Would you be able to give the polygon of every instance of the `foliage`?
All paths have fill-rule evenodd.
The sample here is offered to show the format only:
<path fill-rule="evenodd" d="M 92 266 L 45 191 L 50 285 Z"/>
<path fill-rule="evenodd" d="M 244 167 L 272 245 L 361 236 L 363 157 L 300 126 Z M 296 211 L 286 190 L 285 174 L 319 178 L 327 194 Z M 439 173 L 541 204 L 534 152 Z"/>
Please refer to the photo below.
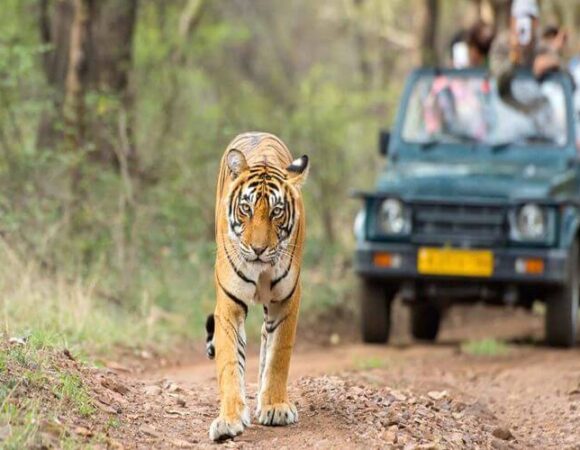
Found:
<path fill-rule="evenodd" d="M 95 410 L 92 401 L 79 376 L 68 373 L 64 373 L 59 377 L 58 384 L 53 388 L 53 392 L 61 401 L 70 403 L 77 414 L 87 417 L 93 414 Z"/>
<path fill-rule="evenodd" d="M 243 72 L 234 51 L 251 49 L 269 31 L 264 28 L 266 9 L 263 4 L 243 20 L 234 20 L 226 6 L 210 8 L 191 37 L 174 33 L 182 11 L 178 3 L 144 2 L 140 10 L 134 48 L 135 130 L 141 175 L 128 176 L 111 167 L 100 165 L 83 154 L 37 148 L 35 136 L 43 114 L 52 108 L 51 93 L 42 73 L 43 48 L 30 17 L 35 3 L 10 0 L 3 15 L 0 42 L 0 148 L 0 259 L 4 267 L 12 267 L 0 276 L 0 287 L 5 333 L 17 336 L 35 331 L 55 334 L 67 343 L 85 342 L 100 350 L 120 341 L 136 345 L 152 340 L 161 345 L 169 337 L 192 337 L 203 333 L 203 318 L 213 307 L 213 192 L 219 159 L 228 140 L 241 130 L 260 129 L 278 133 L 296 153 L 308 153 L 313 161 L 312 179 L 305 189 L 310 226 L 305 284 L 330 289 L 323 279 L 336 273 L 348 251 L 351 217 L 357 205 L 344 202 L 353 183 L 351 168 L 367 171 L 373 166 L 374 140 L 377 119 L 369 112 L 381 99 L 326 64 L 308 63 L 280 95 L 279 87 L 287 81 L 282 64 L 258 46 L 256 62 L 269 65 L 266 73 Z M 87 96 L 87 107 L 96 114 L 124 114 L 114 97 L 100 93 Z M 332 289 L 326 294 L 305 300 L 305 305 L 341 300 L 345 295 Z M 78 168 L 81 177 L 78 192 L 71 187 L 70 173 Z M 292 34 L 282 33 L 277 46 L 291 46 Z M 249 321 L 256 329 L 260 319 L 256 316 Z"/>
<path fill-rule="evenodd" d="M 8 344 L 4 341 L 0 341 L 0 440 L 2 448 L 13 449 L 40 447 L 79 448 L 82 444 L 68 432 L 59 419 L 68 414 L 90 417 L 95 411 L 90 394 L 79 375 L 62 364 L 51 349 L 47 340 L 38 335 L 26 343 L 18 343 Z"/>
<path fill-rule="evenodd" d="M 43 120 L 55 113 L 54 93 L 43 72 L 43 59 L 48 49 L 40 39 L 37 21 L 39 2 L 31 0 L 5 0 L 0 18 L 0 263 L 9 269 L 0 274 L 0 291 L 5 333 L 20 335 L 35 329 L 55 334 L 69 343 L 92 342 L 101 349 L 119 341 L 137 345 L 149 341 L 165 344 L 170 337 L 187 339 L 202 334 L 204 317 L 213 306 L 213 213 L 215 181 L 219 160 L 228 142 L 240 131 L 265 130 L 279 135 L 296 155 L 306 153 L 312 158 L 311 178 L 304 188 L 308 225 L 304 273 L 304 308 L 315 310 L 347 300 L 354 280 L 348 268 L 352 249 L 351 226 L 358 204 L 348 199 L 350 189 L 370 186 L 380 161 L 375 149 L 377 130 L 391 122 L 405 75 L 417 59 L 412 32 L 404 30 L 414 26 L 413 5 L 403 1 L 334 2 L 330 0 L 281 2 L 232 0 L 205 3 L 202 16 L 190 29 L 181 29 L 187 1 L 140 1 L 130 70 L 132 110 L 128 112 L 118 95 L 104 90 L 87 92 L 86 105 L 92 117 L 120 125 L 132 120 L 138 163 L 130 171 L 97 161 L 92 143 L 73 153 L 65 146 L 51 150 L 40 147 L 37 137 Z M 468 10 L 443 4 L 442 18 L 451 23 Z M 108 140 L 123 148 L 127 136 L 114 128 Z M 260 320 L 257 313 L 249 319 L 254 330 Z"/>
<path fill-rule="evenodd" d="M 494 339 L 484 339 L 480 340 L 471 340 L 461 344 L 461 352 L 471 355 L 478 356 L 499 356 L 509 354 L 509 348 L 505 342 Z"/>
<path fill-rule="evenodd" d="M 361 358 L 356 361 L 356 367 L 361 370 L 365 371 L 373 369 L 378 369 L 387 367 L 387 362 L 385 359 L 378 357 L 369 357 L 365 358 Z"/>

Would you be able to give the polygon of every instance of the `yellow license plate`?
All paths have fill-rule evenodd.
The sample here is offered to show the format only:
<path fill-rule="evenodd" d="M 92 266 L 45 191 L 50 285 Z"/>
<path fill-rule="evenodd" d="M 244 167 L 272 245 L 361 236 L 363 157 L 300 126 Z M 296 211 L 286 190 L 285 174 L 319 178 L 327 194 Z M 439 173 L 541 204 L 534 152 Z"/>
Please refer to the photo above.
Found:
<path fill-rule="evenodd" d="M 493 252 L 486 250 L 470 250 L 458 249 L 436 248 L 420 248 L 417 255 L 417 269 L 420 274 L 441 275 L 468 276 L 475 276 L 488 277 L 493 274 L 494 259 Z"/>

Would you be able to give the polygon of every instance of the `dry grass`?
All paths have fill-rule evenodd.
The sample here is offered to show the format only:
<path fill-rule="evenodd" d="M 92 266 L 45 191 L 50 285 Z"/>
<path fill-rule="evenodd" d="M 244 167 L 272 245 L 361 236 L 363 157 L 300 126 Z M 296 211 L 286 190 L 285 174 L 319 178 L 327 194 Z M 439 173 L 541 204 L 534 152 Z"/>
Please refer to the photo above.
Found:
<path fill-rule="evenodd" d="M 98 279 L 94 278 L 87 282 L 79 278 L 72 282 L 60 274 L 46 274 L 35 261 L 22 261 L 5 241 L 0 241 L 0 266 L 4 268 L 0 276 L 0 310 L 3 335 L 10 337 L 25 337 L 33 336 L 42 342 L 80 348 L 91 353 L 103 351 L 115 344 L 138 346 L 154 341 L 162 343 L 169 339 L 166 322 L 172 318 L 163 315 L 154 305 L 146 304 L 138 311 L 130 311 L 111 302 L 97 293 Z"/>

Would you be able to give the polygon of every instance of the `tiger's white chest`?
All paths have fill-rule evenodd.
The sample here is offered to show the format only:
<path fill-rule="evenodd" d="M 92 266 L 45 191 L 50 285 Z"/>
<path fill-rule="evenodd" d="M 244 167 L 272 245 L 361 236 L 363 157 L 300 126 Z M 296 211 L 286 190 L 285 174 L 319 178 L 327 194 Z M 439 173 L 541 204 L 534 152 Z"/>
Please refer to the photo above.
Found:
<path fill-rule="evenodd" d="M 245 300 L 255 304 L 269 305 L 272 301 L 276 302 L 285 297 L 292 288 L 294 284 L 296 274 L 294 268 L 290 267 L 290 260 L 285 258 L 273 266 L 256 266 L 248 264 L 246 271 L 255 282 L 252 290 L 243 290 L 248 293 L 244 297 Z M 287 274 L 283 278 L 274 283 L 272 282 L 277 279 L 283 274 Z M 246 284 L 246 288 L 250 287 Z"/>
<path fill-rule="evenodd" d="M 266 305 L 269 304 L 273 297 L 271 286 L 272 276 L 272 271 L 268 270 L 260 273 L 257 279 L 256 286 L 255 294 L 253 299 L 253 303 Z"/>
<path fill-rule="evenodd" d="M 230 271 L 230 276 L 222 279 L 222 284 L 232 293 L 242 301 L 248 304 L 254 304 L 269 305 L 286 299 L 292 292 L 296 285 L 296 279 L 299 273 L 299 269 L 295 259 L 289 255 L 280 259 L 275 265 L 259 264 L 244 262 L 237 266 L 232 265 L 228 266 Z M 226 258 L 225 253 L 222 258 Z"/>

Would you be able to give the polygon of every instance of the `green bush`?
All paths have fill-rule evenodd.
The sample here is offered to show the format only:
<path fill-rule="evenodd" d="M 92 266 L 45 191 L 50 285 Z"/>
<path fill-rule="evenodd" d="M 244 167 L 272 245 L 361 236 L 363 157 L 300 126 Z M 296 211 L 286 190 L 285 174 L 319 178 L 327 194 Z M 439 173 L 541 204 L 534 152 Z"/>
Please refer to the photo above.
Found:
<path fill-rule="evenodd" d="M 348 39 L 342 37 L 326 48 L 314 46 L 311 59 L 289 71 L 285 57 L 293 54 L 292 30 L 282 28 L 271 43 L 281 48 L 273 52 L 265 37 L 272 36 L 264 18 L 239 17 L 221 6 L 211 6 L 193 35 L 185 38 L 176 32 L 182 9 L 175 3 L 141 2 L 135 39 L 132 78 L 134 97 L 134 126 L 139 168 L 131 175 L 94 160 L 90 153 L 96 150 L 90 142 L 79 152 L 39 148 L 35 137 L 43 115 L 53 113 L 52 94 L 42 73 L 42 54 L 48 50 L 40 42 L 32 12 L 37 2 L 6 0 L 0 24 L 0 262 L 11 269 L 0 273 L 0 302 L 7 334 L 20 334 L 35 329 L 55 333 L 70 342 L 94 342 L 102 348 L 116 342 L 140 345 L 147 342 L 165 343 L 172 339 L 190 339 L 202 335 L 204 318 L 213 309 L 214 295 L 212 276 L 215 248 L 213 241 L 214 192 L 219 161 L 228 141 L 240 132 L 259 129 L 279 135 L 296 155 L 307 153 L 312 161 L 311 177 L 304 188 L 308 226 L 304 268 L 304 309 L 320 309 L 346 301 L 353 281 L 346 276 L 352 248 L 352 221 L 359 204 L 347 198 L 352 187 L 367 186 L 376 169 L 376 131 L 388 118 L 377 112 L 396 97 L 394 87 L 378 88 L 363 84 L 343 55 L 351 49 Z M 114 121 L 127 120 L 118 98 L 106 92 L 90 92 L 86 100 L 90 115 Z M 303 1 L 304 27 L 313 21 L 319 6 Z M 319 33 L 331 32 L 328 23 L 325 29 L 304 28 L 313 44 Z M 286 12 L 295 14 L 294 7 L 281 5 L 274 20 L 283 22 Z M 255 48 L 252 68 L 238 55 Z M 256 332 L 261 318 L 258 312 L 250 320 L 250 329 Z M 318 53 L 336 59 L 316 59 Z M 75 186 L 72 173 L 79 175 Z M 111 136 L 114 143 L 123 136 Z"/>

